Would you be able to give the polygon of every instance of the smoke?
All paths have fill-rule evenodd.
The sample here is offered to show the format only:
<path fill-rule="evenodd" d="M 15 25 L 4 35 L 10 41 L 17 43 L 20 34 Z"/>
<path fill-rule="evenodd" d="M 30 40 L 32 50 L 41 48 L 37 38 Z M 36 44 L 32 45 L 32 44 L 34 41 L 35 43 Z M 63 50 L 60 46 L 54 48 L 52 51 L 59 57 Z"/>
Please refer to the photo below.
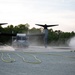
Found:
<path fill-rule="evenodd" d="M 2 45 L 0 45 L 0 50 L 3 51 L 15 51 L 15 49 L 13 47 L 6 44 Z"/>
<path fill-rule="evenodd" d="M 75 49 L 75 37 L 73 37 L 69 40 L 68 44 L 71 48 Z"/>
<path fill-rule="evenodd" d="M 38 36 L 34 36 L 36 37 L 31 37 L 29 41 L 30 45 L 33 46 L 42 46 L 43 44 L 42 40 L 43 42 L 43 37 L 42 39 Z"/>

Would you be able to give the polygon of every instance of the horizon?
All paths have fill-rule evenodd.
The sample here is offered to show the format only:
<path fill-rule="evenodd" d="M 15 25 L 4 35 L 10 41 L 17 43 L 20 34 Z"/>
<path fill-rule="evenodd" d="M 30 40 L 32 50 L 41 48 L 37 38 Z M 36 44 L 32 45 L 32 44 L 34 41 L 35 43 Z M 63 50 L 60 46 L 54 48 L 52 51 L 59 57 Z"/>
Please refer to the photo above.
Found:
<path fill-rule="evenodd" d="M 36 28 L 36 29 L 40 29 L 41 28 L 41 29 L 44 29 L 43 27 L 40 26 L 30 27 L 30 25 L 27 23 L 25 23 L 29 25 L 29 29 Z M 53 29 L 54 27 L 49 27 L 48 29 L 52 29 L 54 31 L 58 30 L 58 29 Z M 4 29 L 5 27 L 10 26 L 10 25 L 1 25 Z M 74 32 L 75 33 L 75 31 L 63 31 L 59 29 L 60 31 L 62 31 L 62 32 Z M 20 25 L 19 23 L 18 25 L 13 25 L 12 23 L 11 25 L 13 25 L 14 27 Z M 56 28 L 57 26 L 55 26 Z M 25 25 L 23 24 L 23 25 Z M 58 25 L 58 26 L 60 26 Z"/>

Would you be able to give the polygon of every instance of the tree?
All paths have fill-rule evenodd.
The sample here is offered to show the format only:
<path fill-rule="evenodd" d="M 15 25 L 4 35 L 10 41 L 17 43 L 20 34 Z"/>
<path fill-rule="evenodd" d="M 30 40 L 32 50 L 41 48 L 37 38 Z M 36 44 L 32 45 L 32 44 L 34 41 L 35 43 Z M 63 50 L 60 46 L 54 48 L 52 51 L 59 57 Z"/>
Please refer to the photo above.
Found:
<path fill-rule="evenodd" d="M 34 27 L 31 29 L 29 29 L 29 32 L 32 33 L 41 33 L 41 29 L 39 29 Z"/>

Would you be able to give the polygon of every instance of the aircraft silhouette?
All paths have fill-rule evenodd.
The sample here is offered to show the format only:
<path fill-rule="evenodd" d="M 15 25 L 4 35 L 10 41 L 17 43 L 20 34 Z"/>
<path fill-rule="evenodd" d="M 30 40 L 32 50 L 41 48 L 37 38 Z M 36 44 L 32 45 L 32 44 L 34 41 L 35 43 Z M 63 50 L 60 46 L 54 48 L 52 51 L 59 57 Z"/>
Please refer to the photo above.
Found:
<path fill-rule="evenodd" d="M 58 24 L 53 25 L 49 25 L 45 24 L 46 25 L 38 24 L 34 24 L 40 26 L 44 28 L 44 33 L 42 34 L 28 34 L 24 35 L 26 34 L 20 35 L 19 33 L 19 35 L 16 33 L 1 33 L 0 31 L 0 36 L 14 36 L 22 38 L 22 37 L 26 37 L 29 36 L 27 37 L 31 36 L 35 36 L 44 35 L 44 43 L 45 47 L 47 47 L 47 43 L 48 35 L 48 27 L 58 26 Z M 0 25 L 4 25 L 8 23 L 0 23 Z"/>
<path fill-rule="evenodd" d="M 16 36 L 16 34 L 6 33 L 4 33 L 0 32 L 0 36 Z M 8 24 L 9 23 L 0 23 L 0 27 L 2 25 Z"/>
<path fill-rule="evenodd" d="M 9 23 L 0 23 L 0 25 L 4 25 Z"/>
<path fill-rule="evenodd" d="M 53 25 L 49 25 L 45 24 L 46 25 L 38 24 L 34 24 L 40 26 L 44 28 L 44 43 L 45 47 L 47 47 L 47 43 L 48 37 L 48 27 L 58 26 L 58 24 Z"/>

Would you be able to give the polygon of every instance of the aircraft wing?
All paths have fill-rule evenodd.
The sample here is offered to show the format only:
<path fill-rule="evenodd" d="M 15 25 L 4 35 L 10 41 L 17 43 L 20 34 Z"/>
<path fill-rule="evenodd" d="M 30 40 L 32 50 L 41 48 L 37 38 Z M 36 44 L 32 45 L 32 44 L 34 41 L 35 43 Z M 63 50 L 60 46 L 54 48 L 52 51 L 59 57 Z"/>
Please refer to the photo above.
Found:
<path fill-rule="evenodd" d="M 16 36 L 18 34 L 16 33 L 0 33 L 0 36 Z M 45 34 L 43 33 L 40 33 L 36 34 L 25 34 L 28 36 L 41 36 Z"/>
<path fill-rule="evenodd" d="M 4 25 L 9 23 L 0 23 L 0 25 Z"/>
<path fill-rule="evenodd" d="M 18 34 L 8 33 L 0 33 L 0 36 L 16 36 Z"/>
<path fill-rule="evenodd" d="M 38 34 L 40 33 L 36 34 L 27 34 L 27 36 L 43 36 L 45 34 L 43 33 Z"/>

